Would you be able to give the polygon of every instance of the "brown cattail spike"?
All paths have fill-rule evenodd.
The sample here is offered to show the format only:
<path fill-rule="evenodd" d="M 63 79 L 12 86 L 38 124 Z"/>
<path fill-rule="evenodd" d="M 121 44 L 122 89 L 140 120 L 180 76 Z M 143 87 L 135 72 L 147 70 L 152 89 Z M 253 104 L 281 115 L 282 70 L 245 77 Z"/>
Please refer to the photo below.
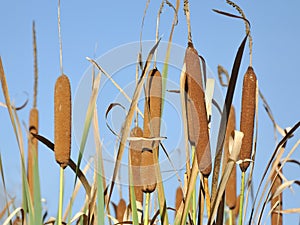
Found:
<path fill-rule="evenodd" d="M 146 92 L 144 112 L 144 138 L 150 138 L 152 137 L 157 138 L 160 136 L 161 111 L 162 97 L 162 80 L 160 72 L 156 69 L 149 71 L 146 87 Z M 156 169 L 158 154 L 159 145 L 159 141 L 146 140 L 143 144 L 142 156 L 141 165 L 141 179 L 143 186 L 143 191 L 150 193 L 154 191 L 156 187 L 157 178 L 156 177 Z"/>
<path fill-rule="evenodd" d="M 143 195 L 140 177 L 141 155 L 142 157 L 142 146 L 143 142 L 142 140 L 138 140 L 136 141 L 130 141 L 129 144 L 129 148 L 130 164 L 132 171 L 133 182 L 135 195 L 136 201 L 138 201 L 143 204 Z M 134 127 L 131 131 L 130 136 L 133 137 L 143 137 L 143 132 L 141 128 L 139 127 Z"/>
<path fill-rule="evenodd" d="M 202 82 L 202 77 L 199 57 L 197 51 L 190 42 L 185 52 L 186 76 L 186 82 L 185 87 L 187 95 L 186 96 L 187 113 L 188 129 L 188 135 L 189 141 L 192 146 L 195 146 L 198 165 L 200 171 L 206 178 L 210 175 L 212 167 L 211 162 L 211 156 L 209 138 L 208 122 L 207 115 L 204 92 Z"/>
<path fill-rule="evenodd" d="M 54 130 L 55 128 L 54 140 L 55 144 L 54 148 L 56 161 L 59 163 L 62 168 L 64 168 L 68 165 L 70 157 L 71 143 L 71 91 L 70 82 L 67 76 L 63 74 L 63 75 L 59 76 L 57 80 L 55 85 L 54 102 L 54 121 L 55 125 Z"/>
<path fill-rule="evenodd" d="M 223 170 L 223 172 L 228 161 L 230 154 L 229 150 L 230 148 L 229 144 L 230 145 L 229 141 L 235 129 L 236 120 L 235 117 L 235 110 L 233 106 L 232 105 L 229 114 L 228 122 L 226 130 L 225 138 L 224 143 L 224 153 Z M 236 206 L 236 166 L 234 165 L 233 169 L 227 183 L 225 191 L 226 200 L 226 204 L 230 209 L 234 209 Z"/>
<path fill-rule="evenodd" d="M 241 114 L 240 129 L 244 134 L 244 136 L 241 148 L 240 155 L 240 160 L 250 159 L 251 157 L 253 141 L 254 123 L 255 112 L 256 104 L 256 93 L 257 79 L 255 74 L 253 68 L 249 66 L 244 77 L 243 81 L 242 104 Z M 241 167 L 242 172 L 245 172 L 249 166 L 250 162 L 246 161 L 240 164 L 240 169 Z"/>
<path fill-rule="evenodd" d="M 282 210 L 282 193 L 279 194 L 279 195 L 274 198 L 271 199 L 271 209 L 273 209 L 272 213 L 271 214 L 271 224 L 274 225 L 282 225 L 283 221 L 282 220 L 282 214 L 274 211 L 278 211 Z M 278 175 L 276 169 L 272 175 L 272 181 L 274 181 L 274 182 L 271 188 L 271 194 L 274 195 L 276 191 L 282 183 L 282 180 L 279 174 Z M 277 167 L 278 170 L 281 166 L 281 164 L 280 163 Z M 278 171 L 281 172 L 282 172 L 282 170 Z"/>
<path fill-rule="evenodd" d="M 34 185 L 34 177 L 33 173 L 34 167 L 34 163 L 37 163 L 38 161 L 38 142 L 36 138 L 35 139 L 31 133 L 38 134 L 38 116 L 39 116 L 37 108 L 32 108 L 30 112 L 29 121 L 29 129 L 28 148 L 28 180 L 31 196 L 32 197 L 33 197 L 34 191 L 33 189 Z"/>

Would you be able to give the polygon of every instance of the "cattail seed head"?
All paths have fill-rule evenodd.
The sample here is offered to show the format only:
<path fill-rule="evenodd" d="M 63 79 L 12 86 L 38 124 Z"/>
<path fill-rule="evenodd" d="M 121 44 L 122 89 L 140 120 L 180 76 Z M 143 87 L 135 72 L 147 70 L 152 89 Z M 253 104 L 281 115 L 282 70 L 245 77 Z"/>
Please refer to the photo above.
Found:
<path fill-rule="evenodd" d="M 251 157 L 253 141 L 254 123 L 256 103 L 256 93 L 257 79 L 255 74 L 253 68 L 249 66 L 244 77 L 243 81 L 242 102 L 241 116 L 240 125 L 240 129 L 244 134 L 244 136 L 241 148 L 240 155 L 240 160 L 250 159 Z M 242 172 L 245 172 L 249 166 L 250 162 L 242 162 L 240 165 Z"/>
<path fill-rule="evenodd" d="M 144 138 L 159 137 L 160 135 L 161 113 L 162 97 L 162 80 L 160 72 L 156 69 L 152 69 L 154 70 L 149 71 L 148 77 L 146 85 L 145 101 L 144 114 Z M 156 166 L 158 162 L 158 157 L 159 141 L 144 140 L 143 145 L 141 164 L 141 168 L 140 173 L 143 186 L 143 191 L 151 193 L 155 190 L 157 181 L 156 174 Z"/>
<path fill-rule="evenodd" d="M 198 165 L 200 171 L 206 178 L 210 175 L 212 167 L 211 155 L 209 139 L 209 135 L 207 114 L 205 100 L 205 96 L 203 88 L 201 71 L 200 62 L 198 54 L 196 50 L 190 42 L 186 50 L 185 57 L 184 61 L 186 66 L 186 85 L 185 83 L 186 98 L 188 131 L 189 141 L 191 145 L 195 146 Z"/>
<path fill-rule="evenodd" d="M 143 143 L 142 139 L 141 141 L 137 140 L 139 141 L 130 141 L 129 144 L 129 150 L 130 164 L 132 171 L 133 182 L 135 195 L 136 201 L 143 203 L 143 195 L 141 183 L 140 172 L 141 161 L 142 153 L 142 147 Z M 143 137 L 143 132 L 141 128 L 137 126 L 132 129 L 130 135 L 132 137 Z"/>
<path fill-rule="evenodd" d="M 70 81 L 66 75 L 62 75 L 58 77 L 55 85 L 54 102 L 54 121 L 55 125 L 54 130 L 55 128 L 54 140 L 55 144 L 54 148 L 56 161 L 60 164 L 60 166 L 64 168 L 68 165 L 70 157 L 71 143 L 71 92 Z"/>

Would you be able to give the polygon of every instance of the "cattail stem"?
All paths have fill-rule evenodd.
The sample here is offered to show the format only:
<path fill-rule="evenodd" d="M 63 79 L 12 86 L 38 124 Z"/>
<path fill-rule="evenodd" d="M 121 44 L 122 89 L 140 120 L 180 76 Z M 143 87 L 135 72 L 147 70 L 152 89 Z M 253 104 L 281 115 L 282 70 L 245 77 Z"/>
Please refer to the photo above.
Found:
<path fill-rule="evenodd" d="M 62 218 L 63 204 L 63 200 L 64 184 L 64 168 L 62 167 L 60 167 L 60 181 L 59 196 L 59 200 L 58 213 L 57 224 L 60 225 L 62 224 Z"/>
<path fill-rule="evenodd" d="M 245 173 L 246 172 L 242 171 L 241 180 L 241 185 L 240 198 L 239 213 L 239 225 L 243 225 L 243 208 L 244 194 L 245 178 Z"/>
<path fill-rule="evenodd" d="M 209 219 L 211 212 L 211 201 L 209 191 L 208 178 L 206 177 L 204 177 L 204 186 L 205 196 L 206 202 L 207 212 L 207 216 Z"/>
<path fill-rule="evenodd" d="M 148 191 L 146 194 L 145 204 L 144 215 L 144 225 L 148 225 L 149 221 L 149 216 L 150 200 L 150 194 Z"/>

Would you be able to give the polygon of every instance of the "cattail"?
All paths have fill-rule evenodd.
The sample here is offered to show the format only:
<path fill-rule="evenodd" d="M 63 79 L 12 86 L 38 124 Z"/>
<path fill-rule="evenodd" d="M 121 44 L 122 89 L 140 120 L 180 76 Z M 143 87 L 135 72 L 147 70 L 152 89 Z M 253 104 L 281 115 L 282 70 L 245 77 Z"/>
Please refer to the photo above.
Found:
<path fill-rule="evenodd" d="M 129 144 L 130 168 L 131 166 L 132 172 L 133 182 L 135 195 L 136 201 L 138 201 L 143 204 L 143 195 L 141 183 L 140 173 L 140 169 L 142 152 L 142 147 L 143 141 L 130 141 Z M 143 132 L 141 128 L 137 126 L 131 130 L 130 136 L 133 137 L 143 137 Z"/>
<path fill-rule="evenodd" d="M 144 138 L 158 138 L 160 135 L 161 112 L 162 96 L 162 80 L 160 72 L 156 69 L 149 71 L 146 87 L 144 113 Z M 156 166 L 158 162 L 158 157 L 159 141 L 147 140 L 143 142 L 143 146 L 141 164 L 141 179 L 143 187 L 143 191 L 149 193 L 153 192 L 155 190 L 157 181 L 156 174 Z"/>
<path fill-rule="evenodd" d="M 241 116 L 240 125 L 240 129 L 244 134 L 244 136 L 241 148 L 240 155 L 240 160 L 244 160 L 252 158 L 251 157 L 253 140 L 254 122 L 256 102 L 256 91 L 257 79 L 253 69 L 251 66 L 249 66 L 244 77 L 243 82 L 242 103 Z M 249 166 L 249 161 L 245 161 L 240 164 L 240 169 L 241 167 L 242 172 L 245 172 Z"/>
<path fill-rule="evenodd" d="M 63 75 L 59 76 L 57 80 L 55 85 L 54 104 L 54 121 L 55 125 L 54 130 L 55 128 L 54 140 L 55 144 L 54 148 L 56 161 L 59 163 L 62 168 L 65 168 L 68 164 L 70 158 L 71 140 L 71 91 L 70 82 L 67 76 L 63 74 Z"/>
<path fill-rule="evenodd" d="M 30 133 L 38 134 L 39 114 L 37 107 L 37 97 L 38 75 L 37 53 L 35 23 L 34 21 L 32 25 L 33 45 L 34 67 L 34 85 L 33 102 L 33 106 L 31 110 L 30 109 L 29 122 L 29 128 L 28 149 L 28 172 L 27 170 L 28 181 L 30 192 L 32 198 L 33 200 L 34 192 L 34 163 L 37 164 L 38 162 L 38 140 Z"/>
<path fill-rule="evenodd" d="M 224 170 L 229 158 L 230 154 L 229 145 L 229 141 L 235 129 L 235 123 L 236 125 L 235 118 L 235 110 L 233 106 L 232 105 L 229 114 L 228 122 L 225 135 L 224 146 L 224 153 L 223 170 Z M 229 177 L 226 187 L 225 192 L 226 200 L 226 204 L 230 209 L 234 209 L 236 206 L 236 166 L 234 165 L 233 169 Z"/>
<path fill-rule="evenodd" d="M 34 182 L 34 177 L 33 173 L 34 167 L 34 163 L 37 163 L 38 155 L 38 142 L 36 138 L 35 139 L 31 133 L 36 134 L 38 134 L 38 119 L 39 117 L 38 110 L 37 108 L 33 108 L 30 110 L 29 123 L 29 129 L 28 148 L 28 182 L 30 189 L 31 196 L 33 197 L 34 191 L 33 192 Z"/>
<path fill-rule="evenodd" d="M 274 211 L 278 211 L 282 210 L 282 193 L 279 194 L 279 195 L 274 198 L 271 199 L 271 209 L 275 210 L 271 212 L 271 224 L 274 225 L 282 225 L 282 214 Z M 282 183 L 282 180 L 279 174 L 277 174 L 276 169 L 272 175 L 272 181 L 274 181 L 274 182 L 271 188 L 271 195 L 274 195 L 276 191 Z M 277 168 L 278 170 L 281 166 L 280 162 L 277 166 Z M 282 172 L 282 170 L 279 171 Z"/>
<path fill-rule="evenodd" d="M 203 89 L 200 62 L 198 54 L 196 50 L 190 42 L 187 48 L 184 59 L 186 66 L 186 82 L 185 87 L 187 95 L 186 97 L 188 129 L 188 136 L 190 144 L 195 147 L 198 165 L 200 171 L 206 178 L 210 175 L 212 167 L 211 162 L 211 156 L 209 138 L 208 122 L 206 108 L 204 91 Z"/>
<path fill-rule="evenodd" d="M 181 187 L 178 187 L 176 190 L 175 206 L 175 211 L 176 209 L 175 213 L 175 217 L 180 207 L 181 203 L 183 200 L 183 192 Z"/>

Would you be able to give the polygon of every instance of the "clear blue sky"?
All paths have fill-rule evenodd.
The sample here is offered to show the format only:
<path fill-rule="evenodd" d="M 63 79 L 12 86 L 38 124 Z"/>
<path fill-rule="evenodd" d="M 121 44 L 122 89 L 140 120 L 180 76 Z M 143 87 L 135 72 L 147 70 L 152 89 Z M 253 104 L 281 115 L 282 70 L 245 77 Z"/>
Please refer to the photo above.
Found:
<path fill-rule="evenodd" d="M 2 58 L 11 97 L 17 104 L 22 102 L 26 97 L 25 92 L 29 94 L 29 105 L 19 112 L 20 121 L 28 122 L 28 113 L 32 104 L 33 76 L 33 58 L 31 24 L 34 19 L 36 23 L 39 77 L 38 98 L 38 106 L 40 114 L 40 133 L 53 141 L 53 90 L 56 78 L 60 75 L 59 64 L 59 50 L 57 20 L 57 1 L 0 1 L 0 54 Z M 300 2 L 295 0 L 289 1 L 270 0 L 262 1 L 255 0 L 250 2 L 237 1 L 245 13 L 251 24 L 251 31 L 253 39 L 253 66 L 258 78 L 260 88 L 268 101 L 277 122 L 283 128 L 294 125 L 300 119 L 299 95 L 300 28 L 299 24 L 300 16 L 298 11 L 300 7 Z M 82 78 L 90 64 L 84 57 L 102 56 L 107 52 L 121 45 L 139 41 L 141 23 L 145 5 L 145 1 L 137 1 L 129 3 L 128 1 L 68 1 L 62 1 L 61 12 L 61 22 L 63 45 L 63 60 L 64 72 L 70 77 L 73 99 Z M 217 65 L 220 64 L 230 71 L 232 66 L 235 54 L 244 34 L 244 22 L 213 13 L 212 9 L 218 9 L 237 14 L 235 10 L 223 1 L 202 1 L 190 0 L 192 33 L 194 45 L 198 51 L 205 59 L 213 73 L 217 75 Z M 16 196 L 19 205 L 21 197 L 21 182 L 19 152 L 6 109 L 0 107 L 0 151 L 2 156 L 8 190 L 12 196 Z M 55 216 L 58 196 L 59 168 L 55 162 L 53 153 L 40 144 L 39 148 L 40 172 L 42 188 L 42 196 L 46 199 L 51 216 Z M 254 173 L 259 177 L 266 162 L 275 146 L 271 121 L 268 118 L 260 101 L 259 106 L 259 132 L 257 161 Z M 143 35 L 143 40 L 153 40 L 155 36 L 156 15 L 160 3 L 152 1 L 149 6 L 145 21 Z M 179 22 L 175 29 L 173 43 L 186 48 L 187 41 L 186 22 L 181 5 L 179 12 Z M 160 32 L 163 36 L 162 40 L 167 41 L 173 16 L 171 8 L 165 7 L 161 20 Z M 249 63 L 249 50 L 247 46 L 243 59 L 234 102 L 239 116 L 239 107 L 242 76 Z M 299 187 L 294 187 L 295 193 L 285 192 L 284 208 L 300 207 L 295 202 L 300 202 Z M 288 179 L 296 179 L 299 168 L 289 165 L 283 170 Z M 67 168 L 66 173 L 66 181 L 72 189 L 73 174 Z M 290 223 L 295 223 L 299 221 L 299 215 L 283 216 Z M 74 140 L 72 159 L 77 160 L 78 148 Z M 175 191 L 171 189 L 169 199 L 172 206 Z M 299 159 L 299 152 L 294 154 L 294 158 Z M 0 101 L 4 102 L 3 95 L 0 93 Z M 64 198 L 70 198 L 67 190 Z M 295 140 L 299 139 L 299 134 L 296 134 Z M 134 79 L 133 73 L 128 79 Z M 254 186 L 259 181 L 254 180 Z M 95 53 L 96 43 L 98 47 Z M 117 91 L 111 93 L 117 95 Z M 148 53 L 144 51 L 144 56 Z M 288 148 L 292 147 L 293 142 Z"/>

